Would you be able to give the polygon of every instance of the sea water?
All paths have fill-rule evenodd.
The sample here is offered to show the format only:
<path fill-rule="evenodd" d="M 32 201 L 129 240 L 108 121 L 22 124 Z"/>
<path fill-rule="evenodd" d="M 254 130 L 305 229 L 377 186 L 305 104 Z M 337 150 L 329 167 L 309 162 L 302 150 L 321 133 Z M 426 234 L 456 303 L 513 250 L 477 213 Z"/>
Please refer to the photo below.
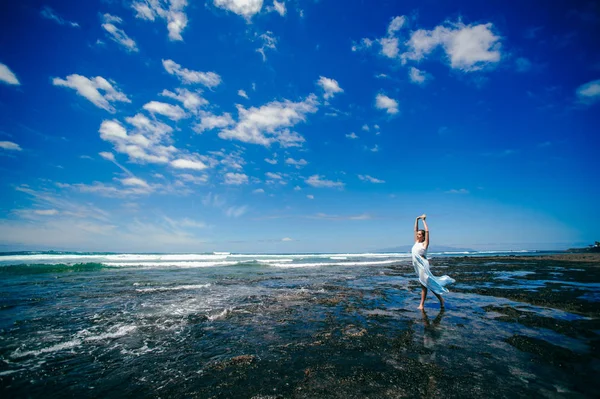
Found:
<path fill-rule="evenodd" d="M 416 311 L 420 290 L 407 253 L 319 254 L 237 254 L 219 253 L 196 254 L 20 253 L 0 255 L 0 389 L 9 396 L 22 397 L 361 397 L 395 397 L 403 392 L 407 395 L 477 396 L 498 384 L 503 384 L 498 396 L 563 392 L 582 394 L 571 377 L 549 366 L 532 367 L 528 353 L 516 350 L 521 336 L 559 344 L 574 356 L 589 356 L 589 342 L 548 330 L 496 321 L 497 310 L 507 306 L 548 318 L 589 321 L 589 317 L 556 309 L 520 304 L 506 298 L 465 293 L 457 272 L 458 289 L 447 297 L 448 309 L 440 313 L 436 300 L 429 299 L 425 314 Z M 499 287 L 511 283 L 527 285 L 525 273 L 490 274 Z M 593 284 L 581 287 L 594 299 L 599 287 Z M 454 270 L 438 260 L 437 265 L 450 275 Z M 464 254 L 429 254 L 443 259 Z M 486 289 L 487 280 L 477 289 Z"/>

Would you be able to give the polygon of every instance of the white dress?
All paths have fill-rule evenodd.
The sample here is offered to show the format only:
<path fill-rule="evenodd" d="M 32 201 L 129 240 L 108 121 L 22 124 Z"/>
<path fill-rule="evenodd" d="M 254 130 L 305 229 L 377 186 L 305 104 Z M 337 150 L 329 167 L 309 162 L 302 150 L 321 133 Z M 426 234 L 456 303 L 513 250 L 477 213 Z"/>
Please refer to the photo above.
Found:
<path fill-rule="evenodd" d="M 455 282 L 455 280 L 446 275 L 439 277 L 435 277 L 431 272 L 429 268 L 429 263 L 426 258 L 427 252 L 422 242 L 416 242 L 412 248 L 412 262 L 416 273 L 419 279 L 420 283 L 437 294 L 440 295 L 449 291 L 445 286 Z"/>

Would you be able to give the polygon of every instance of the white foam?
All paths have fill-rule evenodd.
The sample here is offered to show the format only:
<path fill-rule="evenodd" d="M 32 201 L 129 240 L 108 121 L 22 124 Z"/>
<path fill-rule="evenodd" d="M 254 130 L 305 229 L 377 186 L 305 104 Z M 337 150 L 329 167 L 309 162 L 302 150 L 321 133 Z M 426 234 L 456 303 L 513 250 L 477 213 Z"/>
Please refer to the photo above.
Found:
<path fill-rule="evenodd" d="M 181 261 L 172 261 L 156 262 L 142 261 L 140 262 L 103 262 L 104 265 L 114 267 L 131 267 L 135 266 L 150 267 L 162 267 L 173 266 L 183 268 L 195 268 L 204 267 L 225 266 L 229 266 L 234 265 L 240 263 L 236 261 L 219 261 L 215 262 Z"/>
<path fill-rule="evenodd" d="M 135 330 L 137 326 L 121 326 L 114 332 L 109 332 L 97 335 L 88 336 L 83 338 L 78 338 L 74 339 L 37 350 L 21 352 L 20 350 L 15 351 L 11 356 L 13 358 L 20 358 L 32 355 L 37 356 L 47 353 L 51 353 L 75 348 L 79 346 L 84 342 L 90 342 L 108 339 L 112 339 L 122 337 Z M 83 330 L 76 335 L 85 335 L 88 330 Z"/>
<path fill-rule="evenodd" d="M 232 308 L 227 308 L 225 309 L 219 313 L 207 316 L 210 321 L 212 321 L 222 319 L 226 317 L 232 310 Z"/>
<path fill-rule="evenodd" d="M 153 292 L 166 291 L 189 290 L 195 290 L 208 287 L 212 285 L 209 282 L 208 284 L 186 285 L 177 286 L 171 287 L 158 287 L 148 288 L 136 289 L 137 292 Z"/>
<path fill-rule="evenodd" d="M 22 369 L 18 369 L 20 370 L 9 370 L 1 372 L 0 371 L 0 376 L 5 376 L 16 373 L 22 371 Z"/>
<path fill-rule="evenodd" d="M 117 331 L 110 333 L 106 333 L 94 336 L 91 336 L 84 338 L 84 341 L 95 341 L 107 339 L 112 339 L 121 337 L 126 335 L 135 330 L 138 327 L 131 325 L 127 326 L 123 326 L 119 327 Z"/>
<path fill-rule="evenodd" d="M 241 263 L 252 262 L 269 264 L 315 259 L 345 260 L 349 258 L 358 260 L 363 259 L 390 259 L 411 257 L 409 253 L 324 253 L 288 254 L 232 254 L 228 252 L 215 252 L 211 254 L 196 254 L 192 253 L 184 254 L 137 254 L 133 253 L 115 254 L 36 254 L 0 256 L 0 264 L 33 264 L 37 263 L 50 264 L 63 264 L 72 265 L 78 263 L 101 263 L 107 266 L 122 267 L 146 266 L 150 267 L 159 266 L 194 267 L 226 266 Z"/>
<path fill-rule="evenodd" d="M 392 264 L 397 262 L 397 260 L 386 260 L 384 261 L 366 261 L 344 262 L 331 262 L 309 263 L 292 263 L 294 264 L 278 263 L 272 264 L 269 266 L 284 268 L 295 268 L 310 267 L 333 266 L 362 266 L 377 265 Z"/>
<path fill-rule="evenodd" d="M 146 262 L 159 261 L 208 261 L 223 260 L 227 258 L 227 255 L 223 254 L 219 255 L 211 254 L 121 254 L 117 255 L 107 255 L 106 260 L 131 261 L 142 261 Z"/>
<path fill-rule="evenodd" d="M 230 258 L 244 258 L 253 259 L 260 261 L 265 258 L 289 258 L 293 259 L 314 258 L 329 258 L 335 256 L 341 257 L 364 258 L 396 258 L 398 257 L 403 258 L 410 257 L 411 253 L 307 253 L 303 254 L 232 254 L 227 257 Z"/>
<path fill-rule="evenodd" d="M 47 260 L 51 260 L 55 263 L 62 263 L 57 260 L 64 259 L 98 259 L 105 258 L 105 255 L 91 255 L 71 254 L 67 255 L 53 254 L 38 254 L 34 255 L 12 255 L 4 256 L 0 257 L 0 261 L 4 262 L 5 261 L 28 263 L 32 261 Z"/>
<path fill-rule="evenodd" d="M 18 350 L 14 352 L 11 356 L 13 358 L 18 358 L 25 357 L 31 355 L 37 356 L 41 354 L 54 352 L 73 348 L 81 345 L 82 341 L 78 339 L 73 340 L 69 341 L 58 344 L 45 348 L 38 350 L 21 352 Z"/>

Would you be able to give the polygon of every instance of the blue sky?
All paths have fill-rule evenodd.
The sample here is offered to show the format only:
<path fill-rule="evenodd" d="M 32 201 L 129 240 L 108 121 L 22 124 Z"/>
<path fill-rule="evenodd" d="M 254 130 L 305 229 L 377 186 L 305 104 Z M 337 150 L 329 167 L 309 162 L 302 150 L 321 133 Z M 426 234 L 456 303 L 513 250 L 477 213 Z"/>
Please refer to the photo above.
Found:
<path fill-rule="evenodd" d="M 598 128 L 600 120 L 600 6 L 594 1 L 521 2 L 489 1 L 164 0 L 44 1 L 27 0 L 0 4 L 0 250 L 56 249 L 61 250 L 172 252 L 234 251 L 239 252 L 359 252 L 412 244 L 414 216 L 426 212 L 433 244 L 472 249 L 562 249 L 600 239 Z"/>

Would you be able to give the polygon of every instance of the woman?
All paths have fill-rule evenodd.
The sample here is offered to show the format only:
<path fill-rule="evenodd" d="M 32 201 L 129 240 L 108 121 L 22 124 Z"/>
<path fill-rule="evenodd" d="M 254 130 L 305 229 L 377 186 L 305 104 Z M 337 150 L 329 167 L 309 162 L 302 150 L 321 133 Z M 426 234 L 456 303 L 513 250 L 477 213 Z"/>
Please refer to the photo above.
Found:
<path fill-rule="evenodd" d="M 426 220 L 426 215 L 424 214 L 416 218 L 414 229 L 415 237 L 415 243 L 412 249 L 412 261 L 417 275 L 422 286 L 421 297 L 421 301 L 418 309 L 423 310 L 424 304 L 428 289 L 432 289 L 431 290 L 440 302 L 440 307 L 444 309 L 444 301 L 441 295 L 449 291 L 444 286 L 455 282 L 455 280 L 448 276 L 435 277 L 429 270 L 429 263 L 426 257 L 429 244 L 429 232 Z M 423 219 L 424 230 L 419 230 L 419 219 Z"/>

